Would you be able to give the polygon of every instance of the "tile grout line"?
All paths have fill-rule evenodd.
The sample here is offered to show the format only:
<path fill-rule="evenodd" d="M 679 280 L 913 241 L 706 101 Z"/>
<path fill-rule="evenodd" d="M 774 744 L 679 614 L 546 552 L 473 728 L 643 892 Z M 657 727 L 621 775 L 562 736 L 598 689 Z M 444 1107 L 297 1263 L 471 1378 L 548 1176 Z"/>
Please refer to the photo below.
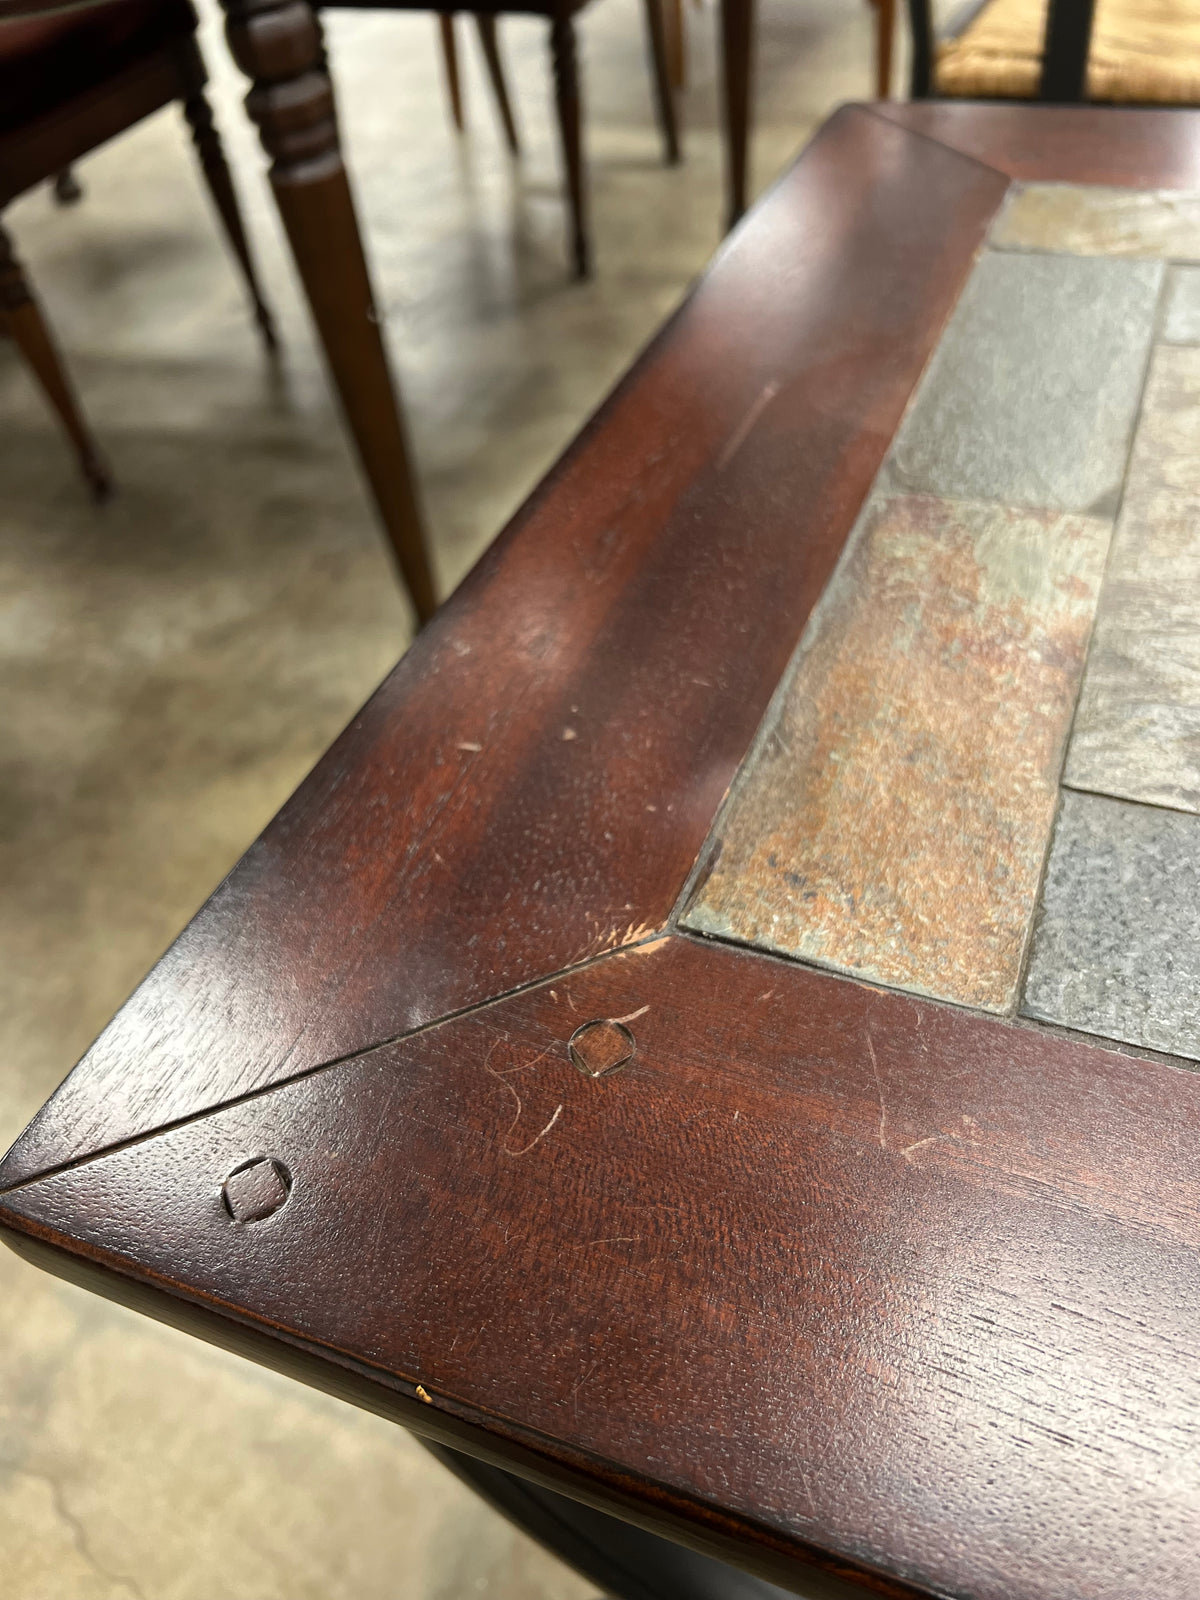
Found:
<path fill-rule="evenodd" d="M 1033 896 L 1017 970 L 1013 1016 L 1021 1016 L 1032 961 L 1036 932 L 1041 916 L 1047 874 L 1066 789 L 1063 778 L 1071 746 L 1089 663 L 1110 574 L 1155 357 L 1162 343 L 1161 334 L 1164 327 L 1170 279 L 1170 264 L 1158 258 L 1163 267 L 1139 391 L 1117 499 L 1110 521 L 1110 535 L 1070 715 L 1067 720 L 1060 753 L 1053 818 L 1046 835 L 1036 890 Z"/>

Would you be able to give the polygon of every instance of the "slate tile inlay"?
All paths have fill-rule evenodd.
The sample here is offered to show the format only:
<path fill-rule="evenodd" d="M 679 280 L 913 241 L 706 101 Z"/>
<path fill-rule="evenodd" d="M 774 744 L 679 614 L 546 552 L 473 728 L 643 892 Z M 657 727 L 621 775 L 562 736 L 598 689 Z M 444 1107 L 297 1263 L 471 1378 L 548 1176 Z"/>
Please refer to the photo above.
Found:
<path fill-rule="evenodd" d="M 1163 267 L 1158 263 L 1047 255 L 992 253 L 984 254 L 970 279 L 895 442 L 889 470 L 892 484 L 910 491 L 1015 505 L 1114 515 L 1150 344 Z"/>
<path fill-rule="evenodd" d="M 993 225 L 989 242 L 997 247 L 1062 252 L 1076 255 L 1200 260 L 1200 194 L 1188 192 L 1143 191 L 1088 185 L 1030 184 L 1012 194 Z"/>
<path fill-rule="evenodd" d="M 720 857 L 683 919 L 685 926 L 806 959 L 871 980 L 998 1012 L 1015 1006 L 1020 965 L 1054 812 L 1061 756 L 1109 538 L 1109 524 L 1073 515 L 904 496 L 872 505 L 803 640 L 768 733 L 758 744 L 722 824 Z"/>
<path fill-rule="evenodd" d="M 1200 348 L 1159 348 L 1155 353 L 1133 453 L 1122 511 L 1104 586 L 1063 780 L 1074 787 L 1200 813 Z"/>
<path fill-rule="evenodd" d="M 1066 790 L 1054 837 L 1022 1009 L 1028 1016 L 1172 1053 L 1200 1058 L 1200 817 Z"/>

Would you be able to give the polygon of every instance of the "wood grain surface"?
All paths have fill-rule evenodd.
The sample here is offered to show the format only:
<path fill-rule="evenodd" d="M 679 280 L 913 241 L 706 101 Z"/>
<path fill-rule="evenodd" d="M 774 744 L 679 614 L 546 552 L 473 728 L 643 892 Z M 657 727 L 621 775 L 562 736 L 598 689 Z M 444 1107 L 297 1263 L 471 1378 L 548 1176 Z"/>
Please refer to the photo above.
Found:
<path fill-rule="evenodd" d="M 978 160 L 991 169 L 1021 181 L 1104 185 L 1123 188 L 1200 189 L 1200 114 L 1192 111 L 1080 106 L 1025 106 L 924 101 L 906 104 L 884 102 L 870 108 L 875 115 Z"/>
<path fill-rule="evenodd" d="M 901 414 L 1006 189 L 1006 179 L 856 108 L 838 113 L 719 257 L 713 269 L 450 603 L 173 947 L 0 1168 L 9 1182 L 414 1028 L 636 938 L 664 922 L 870 485 Z"/>
<path fill-rule="evenodd" d="M 548 1448 L 599 1486 L 651 1478 L 660 1491 L 735 1529 L 766 1569 L 801 1588 L 810 1564 L 897 1581 L 901 1591 L 989 1600 L 1192 1600 L 1200 1585 L 1200 1246 L 1200 1078 L 1188 1072 L 726 948 L 674 937 L 646 945 L 5 1195 L 4 1224 L 288 1340 L 415 1396 L 427 1412 L 469 1421 L 494 1450 L 509 1434 Z M 223 1179 L 255 1155 L 273 1158 L 290 1173 L 291 1196 L 263 1222 L 234 1223 L 220 1196 Z M 636 1051 L 621 1069 L 593 1079 L 571 1063 L 567 1041 L 583 1021 L 623 1017 Z"/>
<path fill-rule="evenodd" d="M 956 1596 L 968 1600 L 1193 1600 L 1200 1591 L 1199 1077 L 1025 1022 L 1000 1021 L 670 931 L 672 910 L 1012 178 L 1200 187 L 1200 120 L 1195 115 L 930 106 L 841 111 L 741 228 L 707 277 L 455 597 L 167 956 L 0 1167 L 0 1232 L 41 1264 L 549 1484 L 815 1595 Z"/>

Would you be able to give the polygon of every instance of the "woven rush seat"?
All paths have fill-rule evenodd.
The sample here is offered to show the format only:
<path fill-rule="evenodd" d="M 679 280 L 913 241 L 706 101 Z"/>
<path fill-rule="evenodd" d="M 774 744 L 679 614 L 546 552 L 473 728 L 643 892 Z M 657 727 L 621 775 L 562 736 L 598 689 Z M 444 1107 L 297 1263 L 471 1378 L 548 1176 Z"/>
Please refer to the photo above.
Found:
<path fill-rule="evenodd" d="M 1200 0 L 1097 0 L 1087 75 L 1088 100 L 1132 104 L 1193 105 L 1200 103 Z M 959 36 L 938 45 L 933 93 L 952 97 L 1028 99 L 1038 95 L 1048 0 L 990 0 Z"/>

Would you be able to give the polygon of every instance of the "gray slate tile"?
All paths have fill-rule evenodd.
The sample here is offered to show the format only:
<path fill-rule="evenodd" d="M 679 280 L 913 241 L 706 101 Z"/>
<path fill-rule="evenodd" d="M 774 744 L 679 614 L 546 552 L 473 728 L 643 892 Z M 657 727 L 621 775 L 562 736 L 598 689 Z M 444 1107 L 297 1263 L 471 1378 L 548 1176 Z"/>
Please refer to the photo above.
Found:
<path fill-rule="evenodd" d="M 1080 255 L 1200 260 L 1200 195 L 1191 192 L 1145 191 L 1088 185 L 1030 184 L 1013 192 L 993 226 L 989 241 L 997 247 L 1054 251 Z"/>
<path fill-rule="evenodd" d="M 1155 354 L 1132 456 L 1126 492 L 1105 582 L 1064 774 L 1069 786 L 1200 813 L 1200 348 L 1159 348 Z"/>
<path fill-rule="evenodd" d="M 1200 1058 L 1200 817 L 1065 790 L 1052 845 L 1022 1010 L 1029 1016 L 1167 1052 Z"/>
<path fill-rule="evenodd" d="M 1200 267 L 1180 266 L 1169 269 L 1163 331 L 1163 338 L 1171 344 L 1200 344 Z"/>
<path fill-rule="evenodd" d="M 1113 514 L 1116 505 L 1151 338 L 1163 270 L 1161 263 L 990 252 L 982 256 L 941 341 L 893 448 L 889 476 L 895 487 L 947 497 L 995 501 L 1014 506 Z"/>

